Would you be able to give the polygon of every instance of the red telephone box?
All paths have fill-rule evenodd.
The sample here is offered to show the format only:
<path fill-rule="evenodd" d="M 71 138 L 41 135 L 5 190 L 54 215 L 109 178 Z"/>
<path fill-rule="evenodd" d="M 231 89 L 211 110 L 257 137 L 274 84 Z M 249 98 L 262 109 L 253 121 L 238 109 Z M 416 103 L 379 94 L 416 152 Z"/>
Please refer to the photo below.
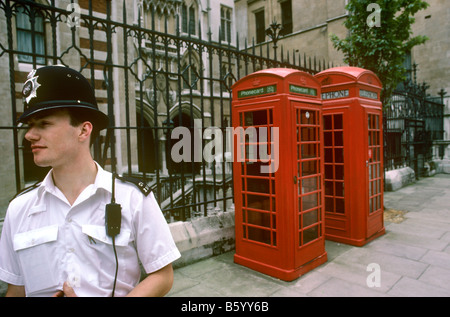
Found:
<path fill-rule="evenodd" d="M 234 137 L 234 181 L 236 249 L 234 262 L 283 280 L 290 281 L 325 262 L 327 258 L 324 242 L 323 176 L 322 145 L 322 118 L 320 94 L 320 85 L 314 77 L 301 71 L 280 68 L 260 71 L 247 76 L 233 85 L 232 118 Z"/>
<path fill-rule="evenodd" d="M 357 246 L 361 246 L 385 233 L 383 218 L 383 161 L 382 104 L 380 100 L 382 85 L 378 77 L 372 72 L 364 69 L 353 67 L 338 67 L 323 71 L 315 76 L 321 84 L 322 91 L 324 135 L 325 219 L 325 238 L 331 240 Z"/>

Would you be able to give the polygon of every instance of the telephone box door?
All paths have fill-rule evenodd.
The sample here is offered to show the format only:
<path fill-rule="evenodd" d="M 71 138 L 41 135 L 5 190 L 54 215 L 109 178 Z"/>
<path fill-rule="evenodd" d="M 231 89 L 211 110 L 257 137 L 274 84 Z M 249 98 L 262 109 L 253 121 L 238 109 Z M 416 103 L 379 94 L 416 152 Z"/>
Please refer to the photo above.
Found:
<path fill-rule="evenodd" d="M 296 253 L 296 264 L 299 265 L 306 263 L 320 256 L 324 251 L 319 247 L 324 244 L 323 203 L 322 177 L 323 169 L 322 163 L 321 122 L 322 118 L 320 110 L 316 107 L 312 107 L 296 101 L 291 101 L 292 106 L 293 130 L 294 139 L 293 149 L 295 149 L 295 169 L 294 182 L 296 185 L 294 194 L 295 198 L 297 216 L 295 219 L 295 247 L 301 251 Z"/>
<path fill-rule="evenodd" d="M 324 154 L 324 205 L 326 216 L 326 231 L 343 236 L 349 236 L 351 215 L 350 214 L 350 202 L 349 198 L 350 194 L 349 187 L 346 183 L 349 178 L 348 171 L 345 173 L 346 167 L 350 158 L 347 149 L 351 143 L 348 136 L 344 131 L 348 123 L 348 107 L 343 107 L 332 111 L 324 112 L 323 116 Z"/>
<path fill-rule="evenodd" d="M 236 246 L 238 253 L 244 257 L 256 256 L 259 262 L 264 263 L 269 266 L 282 266 L 284 260 L 282 252 L 286 247 L 278 243 L 283 233 L 278 234 L 280 226 L 280 220 L 277 214 L 280 202 L 276 198 L 278 184 L 275 171 L 271 170 L 271 161 L 261 159 L 260 153 L 266 151 L 267 156 L 275 159 L 272 152 L 274 145 L 274 126 L 279 126 L 276 113 L 274 114 L 275 103 L 264 103 L 256 110 L 259 102 L 255 101 L 250 107 L 243 107 L 233 114 L 233 125 L 241 128 L 235 132 L 238 138 L 235 148 L 238 158 L 234 168 L 240 168 L 240 179 L 235 179 L 235 188 L 241 193 L 235 196 L 236 206 L 243 206 L 236 212 L 240 220 L 236 222 L 242 225 L 236 225 L 236 235 L 243 238 Z M 263 139 L 268 140 L 263 150 L 259 149 L 264 145 L 257 142 Z M 262 137 L 262 132 L 267 134 Z"/>
<path fill-rule="evenodd" d="M 383 223 L 383 163 L 382 165 L 383 156 L 382 121 L 381 112 L 367 111 L 367 119 L 368 135 L 367 139 L 368 145 L 367 158 L 366 163 L 367 171 L 366 175 L 368 188 L 367 195 L 368 212 L 367 223 L 367 239 L 380 230 L 380 223 Z"/>

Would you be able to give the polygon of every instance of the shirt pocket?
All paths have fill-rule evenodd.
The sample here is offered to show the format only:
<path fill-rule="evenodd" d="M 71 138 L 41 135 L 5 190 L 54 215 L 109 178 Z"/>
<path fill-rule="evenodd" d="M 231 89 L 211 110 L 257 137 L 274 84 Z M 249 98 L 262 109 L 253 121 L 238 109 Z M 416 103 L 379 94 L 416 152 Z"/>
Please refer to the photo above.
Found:
<path fill-rule="evenodd" d="M 54 288 L 55 292 L 58 285 L 58 278 L 57 276 L 58 268 L 54 266 L 54 257 L 52 254 L 54 250 L 55 242 L 58 236 L 58 225 L 52 225 L 21 233 L 15 234 L 13 240 L 13 246 L 18 255 L 23 274 L 27 297 L 37 292 Z"/>
<path fill-rule="evenodd" d="M 94 243 L 95 239 L 99 241 L 106 244 L 112 245 L 112 238 L 107 235 L 106 232 L 105 226 L 89 225 L 82 225 L 82 232 L 88 236 L 89 240 Z M 129 230 L 122 228 L 119 234 L 115 238 L 115 246 L 126 247 L 130 241 L 131 233 Z"/>
<path fill-rule="evenodd" d="M 97 284 L 101 287 L 106 289 L 111 288 L 116 267 L 115 257 L 112 242 L 112 238 L 106 234 L 105 226 L 91 225 L 82 225 L 82 233 L 86 235 L 85 239 L 84 239 L 87 246 L 84 251 L 86 257 L 92 266 L 92 271 L 101 271 L 100 273 L 94 274 L 90 277 L 91 283 Z M 123 281 L 127 278 L 128 270 L 130 267 L 130 259 L 132 259 L 132 249 L 130 244 L 132 241 L 131 231 L 122 227 L 120 232 L 115 238 L 115 247 L 120 269 L 117 278 L 118 281 Z"/>

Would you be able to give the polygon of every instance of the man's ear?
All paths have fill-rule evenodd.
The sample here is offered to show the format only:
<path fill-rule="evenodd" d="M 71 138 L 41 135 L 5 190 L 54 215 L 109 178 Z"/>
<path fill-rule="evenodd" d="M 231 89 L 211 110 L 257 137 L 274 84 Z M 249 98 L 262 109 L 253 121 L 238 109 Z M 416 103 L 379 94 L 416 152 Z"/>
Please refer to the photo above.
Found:
<path fill-rule="evenodd" d="M 87 140 L 89 142 L 93 127 L 92 123 L 88 121 L 84 121 L 80 126 L 80 130 L 79 139 L 82 143 L 83 142 Z"/>

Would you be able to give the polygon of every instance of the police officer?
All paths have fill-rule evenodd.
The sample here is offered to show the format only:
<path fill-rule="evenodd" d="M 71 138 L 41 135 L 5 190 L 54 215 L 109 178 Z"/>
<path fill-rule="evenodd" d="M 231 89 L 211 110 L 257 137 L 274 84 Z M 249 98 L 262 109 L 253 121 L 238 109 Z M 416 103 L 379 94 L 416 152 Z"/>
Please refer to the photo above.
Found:
<path fill-rule="evenodd" d="M 132 183 L 113 179 L 112 174 L 102 169 L 91 157 L 90 145 L 98 132 L 108 126 L 108 117 L 98 109 L 93 90 L 87 80 L 78 72 L 64 66 L 48 66 L 34 70 L 29 74 L 22 91 L 24 100 L 25 110 L 18 121 L 29 126 L 25 137 L 30 143 L 36 165 L 52 168 L 41 183 L 12 200 L 7 210 L 0 242 L 0 279 L 9 284 L 6 296 L 163 296 L 170 290 L 173 282 L 172 262 L 180 257 L 168 226 L 152 193 L 141 183 L 137 186 Z M 105 211 L 112 202 L 120 206 L 119 231 L 110 236 L 105 220 Z M 140 282 L 140 263 L 148 275 Z"/>

